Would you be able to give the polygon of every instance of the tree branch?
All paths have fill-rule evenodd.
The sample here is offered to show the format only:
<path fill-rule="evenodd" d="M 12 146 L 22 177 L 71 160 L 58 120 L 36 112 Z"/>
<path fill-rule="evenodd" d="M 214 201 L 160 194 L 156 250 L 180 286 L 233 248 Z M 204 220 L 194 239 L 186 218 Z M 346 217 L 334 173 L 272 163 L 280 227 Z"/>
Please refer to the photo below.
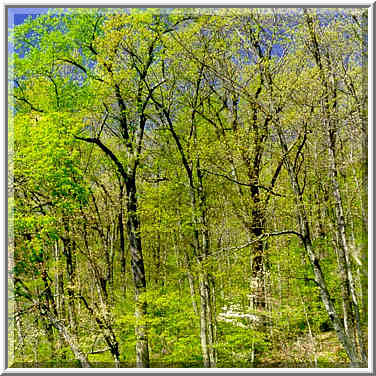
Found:
<path fill-rule="evenodd" d="M 280 194 L 273 191 L 269 188 L 262 185 L 246 183 L 240 182 L 230 177 L 229 176 L 214 172 L 204 169 L 201 170 L 204 171 L 207 173 L 217 176 L 222 177 L 230 181 L 239 185 L 250 187 L 257 187 L 265 190 L 269 192 L 270 194 L 281 197 L 285 197 L 285 196 Z"/>
<path fill-rule="evenodd" d="M 251 241 L 239 246 L 224 248 L 216 252 L 208 254 L 210 255 L 208 256 L 213 256 L 224 252 L 233 250 L 236 251 L 243 249 L 259 241 L 272 236 L 291 235 L 295 235 L 304 240 L 304 236 L 300 233 L 296 231 L 292 230 L 282 230 L 284 231 L 280 231 L 268 233 L 264 233 L 252 240 Z"/>
<path fill-rule="evenodd" d="M 17 97 L 15 94 L 14 97 L 15 98 L 20 101 L 22 101 L 28 104 L 31 108 L 31 110 L 42 113 L 46 112 L 45 111 L 37 108 L 33 106 L 33 104 L 25 98 L 24 97 L 20 98 L 22 97 Z"/>
<path fill-rule="evenodd" d="M 100 350 L 95 350 L 88 353 L 86 354 L 96 354 L 103 353 L 107 351 L 111 351 L 111 349 L 112 348 L 108 347 Z"/>
<path fill-rule="evenodd" d="M 84 72 L 89 77 L 87 69 L 85 67 L 78 63 L 73 60 L 67 59 L 58 59 L 60 60 L 68 63 L 78 68 Z M 99 77 L 92 77 L 95 79 L 101 82 L 104 82 L 104 80 Z"/>
<path fill-rule="evenodd" d="M 124 179 L 127 185 L 128 181 L 128 176 L 123 166 L 119 160 L 113 152 L 97 138 L 87 138 L 76 136 L 75 137 L 76 139 L 95 144 L 99 146 L 104 152 L 105 154 L 111 158 L 111 159 L 115 164 L 118 169 L 119 172 Z"/>

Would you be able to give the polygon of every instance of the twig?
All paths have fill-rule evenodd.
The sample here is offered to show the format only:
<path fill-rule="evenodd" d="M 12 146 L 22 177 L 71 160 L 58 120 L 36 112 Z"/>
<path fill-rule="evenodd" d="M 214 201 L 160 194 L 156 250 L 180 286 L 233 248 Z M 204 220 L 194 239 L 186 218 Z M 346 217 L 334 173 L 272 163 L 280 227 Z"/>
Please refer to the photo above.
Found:
<path fill-rule="evenodd" d="M 105 352 L 111 350 L 110 346 L 109 348 L 108 346 L 107 348 L 99 350 L 92 351 L 86 354 L 97 354 Z"/>
<path fill-rule="evenodd" d="M 213 253 L 210 253 L 209 256 L 213 256 L 219 254 L 223 252 L 232 250 L 237 251 L 245 248 L 253 244 L 266 238 L 268 238 L 272 236 L 289 235 L 295 235 L 302 239 L 303 239 L 303 235 L 300 233 L 296 231 L 292 230 L 282 230 L 284 231 L 279 231 L 275 232 L 267 233 L 262 234 L 249 242 L 246 243 L 242 245 L 233 247 L 225 248 Z"/>
<path fill-rule="evenodd" d="M 285 197 L 285 196 L 280 194 L 273 191 L 269 188 L 265 186 L 257 184 L 255 184 L 240 182 L 226 175 L 225 175 L 211 171 L 204 169 L 201 170 L 204 171 L 209 174 L 217 176 L 222 177 L 230 181 L 239 185 L 250 187 L 257 187 L 263 189 L 267 191 L 271 194 L 281 197 Z"/>

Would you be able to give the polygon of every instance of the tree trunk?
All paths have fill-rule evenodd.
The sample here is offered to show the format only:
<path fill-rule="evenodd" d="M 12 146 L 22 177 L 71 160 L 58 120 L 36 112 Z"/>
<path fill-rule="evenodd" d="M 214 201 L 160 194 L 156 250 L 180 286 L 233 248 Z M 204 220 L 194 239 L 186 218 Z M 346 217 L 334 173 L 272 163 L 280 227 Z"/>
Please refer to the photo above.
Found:
<path fill-rule="evenodd" d="M 200 305 L 200 337 L 204 368 L 208 368 L 213 367 L 215 363 L 214 347 L 213 324 L 213 310 L 210 304 L 210 286 L 208 282 L 208 274 L 206 262 L 209 250 L 209 237 L 204 210 L 204 196 L 199 193 L 200 197 L 200 204 L 198 209 L 197 207 L 196 196 L 194 191 L 191 192 L 192 200 L 193 219 L 194 225 L 195 252 L 198 256 L 199 270 L 199 283 Z M 200 242 L 199 232 L 197 228 L 200 223 L 204 228 L 202 231 L 202 242 Z M 197 214 L 199 208 L 201 215 Z"/>
<path fill-rule="evenodd" d="M 134 180 L 129 179 L 127 183 L 127 196 L 128 200 L 127 205 L 127 213 L 128 217 L 127 222 L 127 229 L 130 246 L 131 261 L 131 265 L 135 288 L 135 310 L 136 324 L 135 328 L 136 340 L 136 361 L 137 367 L 144 368 L 150 367 L 147 331 L 145 322 L 147 305 L 144 294 L 146 291 L 146 282 L 143 257 L 140 230 L 140 226 L 137 209 L 136 184 Z"/>
<path fill-rule="evenodd" d="M 208 306 L 207 308 L 206 292 L 204 274 L 203 272 L 200 272 L 199 281 L 200 303 L 200 333 L 201 347 L 203 358 L 203 364 L 205 368 L 210 368 L 211 364 L 209 351 L 208 336 L 207 316 L 207 312 Z"/>
<path fill-rule="evenodd" d="M 205 317 L 205 323 L 206 327 L 202 335 L 206 334 L 207 343 L 208 367 L 216 367 L 216 354 L 214 346 L 215 342 L 215 307 L 212 300 L 212 283 L 211 283 L 208 269 L 207 260 L 210 250 L 210 243 L 209 228 L 207 214 L 207 210 L 206 195 L 204 191 L 203 180 L 200 164 L 200 160 L 198 157 L 196 165 L 197 167 L 198 187 L 197 192 L 200 216 L 197 218 L 197 222 L 202 226 L 202 244 L 200 249 L 199 241 L 196 242 L 199 250 L 200 266 L 202 274 L 200 278 L 202 281 L 202 285 L 200 288 L 200 296 L 204 301 L 201 302 L 201 306 L 205 311 L 200 313 Z"/>
<path fill-rule="evenodd" d="M 163 286 L 164 284 L 164 279 L 161 272 L 162 268 L 161 255 L 161 237 L 159 232 L 158 231 L 155 247 L 153 247 L 153 263 L 155 267 L 154 276 L 154 282 L 156 286 L 160 285 Z"/>
<path fill-rule="evenodd" d="M 17 340 L 14 338 L 14 342 L 17 343 L 14 353 L 17 351 L 20 357 L 22 362 L 23 362 L 24 356 L 24 349 L 25 345 L 23 336 L 25 335 L 22 319 L 20 303 L 18 299 L 15 299 L 15 310 L 14 314 L 15 318 L 15 325 L 16 327 L 14 331 L 13 336 L 16 337 L 15 336 L 17 332 Z M 14 356 L 13 353 L 12 356 Z"/>
<path fill-rule="evenodd" d="M 62 323 L 62 322 L 55 317 L 48 309 L 41 308 L 42 312 L 54 326 L 58 330 L 60 334 L 65 340 L 70 347 L 77 360 L 79 360 L 83 368 L 90 368 L 91 366 L 86 355 L 81 351 L 73 336 L 69 331 Z"/>
<path fill-rule="evenodd" d="M 124 295 L 126 292 L 126 286 L 125 282 L 126 274 L 126 267 L 125 246 L 124 226 L 123 221 L 123 186 L 121 182 L 119 182 L 120 188 L 119 197 L 120 205 L 118 217 L 119 240 L 120 242 L 120 258 L 121 272 L 121 276 L 123 283 L 123 285 L 122 283 Z"/>
<path fill-rule="evenodd" d="M 344 216 L 342 199 L 337 178 L 337 171 L 335 147 L 336 134 L 334 129 L 329 129 L 328 137 L 329 139 L 329 154 L 330 174 L 333 191 L 333 195 L 335 200 L 335 208 L 337 227 L 338 241 L 339 245 L 338 249 L 338 253 L 340 265 L 340 272 L 344 293 L 344 307 L 345 315 L 347 318 L 348 334 L 355 343 L 358 339 L 360 356 L 363 362 L 367 362 L 363 341 L 361 329 L 359 305 L 355 290 L 354 280 L 351 267 L 347 237 L 346 237 Z"/>
<path fill-rule="evenodd" d="M 313 249 L 308 218 L 305 209 L 301 190 L 299 186 L 298 177 L 288 157 L 285 157 L 285 166 L 287 170 L 292 188 L 294 193 L 294 197 L 297 210 L 301 239 L 311 264 L 314 274 L 316 284 L 319 286 L 321 298 L 327 312 L 336 332 L 337 336 L 344 348 L 350 360 L 352 367 L 358 367 L 362 365 L 361 359 L 358 357 L 355 344 L 347 334 L 346 334 L 344 326 L 339 317 L 336 311 L 331 297 L 318 259 Z M 277 126 L 277 131 L 282 150 L 287 155 L 288 149 L 286 140 L 278 123 Z"/>
<path fill-rule="evenodd" d="M 214 296 L 215 294 L 210 277 L 210 276 L 207 272 L 206 277 L 206 282 L 205 287 L 206 287 L 205 291 L 206 293 L 205 297 L 207 302 L 207 312 L 208 334 L 209 354 L 210 360 L 210 367 L 216 367 L 216 362 L 217 358 L 215 346 L 216 340 L 216 317 Z"/>
<path fill-rule="evenodd" d="M 67 289 L 68 295 L 68 313 L 70 326 L 70 330 L 75 331 L 76 329 L 76 311 L 74 303 L 74 296 L 75 274 L 75 265 L 73 253 L 73 243 L 69 237 L 69 229 L 67 223 L 65 223 L 66 236 L 63 240 L 63 253 L 66 259 L 66 264 L 68 280 L 68 285 Z"/>
<path fill-rule="evenodd" d="M 198 314 L 198 309 L 196 301 L 196 296 L 194 282 L 192 274 L 190 262 L 188 254 L 185 252 L 184 251 L 185 265 L 187 270 L 187 274 L 190 291 L 191 298 L 192 302 L 192 306 L 194 311 L 197 316 Z"/>
<path fill-rule="evenodd" d="M 173 126 L 173 123 L 168 111 L 164 109 L 163 112 L 169 125 L 169 128 L 176 143 L 189 183 L 189 192 L 191 200 L 192 219 L 194 246 L 194 253 L 199 265 L 199 282 L 200 304 L 200 331 L 201 345 L 204 365 L 205 369 L 212 366 L 210 358 L 214 359 L 213 346 L 214 337 L 209 332 L 212 322 L 208 314 L 208 298 L 210 295 L 207 290 L 207 272 L 205 262 L 210 250 L 208 225 L 206 215 L 207 211 L 205 199 L 206 199 L 203 187 L 203 178 L 200 166 L 200 160 L 197 156 L 196 163 L 192 163 L 191 167 L 179 138 Z M 195 111 L 192 112 L 192 134 L 196 143 L 196 128 L 194 121 Z M 197 172 L 197 185 L 195 184 L 193 171 Z M 202 237 L 202 245 L 200 241 L 200 234 Z"/>
<path fill-rule="evenodd" d="M 63 274 L 61 270 L 60 263 L 60 259 L 59 242 L 57 239 L 55 242 L 55 252 L 54 256 L 55 258 L 55 262 L 57 266 L 57 271 L 55 274 L 55 279 L 56 303 L 56 307 L 59 319 L 64 319 L 66 314 L 65 312 L 64 291 L 64 285 Z M 63 340 L 59 335 L 58 350 L 63 349 Z M 65 353 L 61 356 L 65 359 Z"/>

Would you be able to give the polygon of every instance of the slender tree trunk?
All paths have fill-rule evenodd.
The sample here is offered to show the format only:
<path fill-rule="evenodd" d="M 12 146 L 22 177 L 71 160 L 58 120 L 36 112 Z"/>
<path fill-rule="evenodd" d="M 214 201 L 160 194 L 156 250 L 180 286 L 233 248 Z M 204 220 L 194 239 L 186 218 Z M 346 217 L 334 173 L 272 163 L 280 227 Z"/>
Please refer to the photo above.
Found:
<path fill-rule="evenodd" d="M 359 305 L 355 290 L 354 279 L 351 268 L 350 255 L 345 229 L 345 223 L 342 199 L 337 178 L 338 173 L 337 172 L 335 146 L 335 141 L 336 137 L 335 130 L 329 130 L 329 160 L 331 177 L 331 181 L 333 189 L 333 194 L 335 201 L 335 208 L 337 227 L 337 231 L 339 243 L 338 252 L 340 264 L 340 273 L 343 284 L 344 294 L 344 309 L 346 312 L 348 331 L 349 336 L 355 341 L 358 340 L 359 344 L 359 351 L 363 362 L 366 362 L 366 356 L 364 348 L 361 329 Z"/>
<path fill-rule="evenodd" d="M 179 138 L 173 126 L 173 123 L 168 111 L 164 108 L 163 112 L 169 125 L 169 129 L 171 132 L 181 157 L 184 168 L 186 172 L 189 183 L 189 192 L 191 200 L 192 219 L 194 246 L 194 254 L 197 259 L 199 268 L 200 317 L 200 333 L 202 353 L 203 355 L 204 367 L 207 368 L 212 366 L 210 358 L 214 359 L 214 354 L 210 355 L 209 349 L 214 349 L 214 338 L 209 332 L 212 322 L 208 314 L 208 298 L 210 295 L 207 290 L 207 272 L 205 262 L 210 250 L 208 225 L 206 216 L 207 208 L 206 210 L 205 194 L 203 187 L 203 181 L 202 172 L 200 166 L 200 159 L 196 158 L 196 163 L 191 167 Z M 194 141 L 196 142 L 196 127 L 194 123 L 195 110 L 192 113 L 192 133 Z M 197 175 L 197 186 L 194 182 L 193 168 Z M 202 245 L 200 241 L 200 235 L 202 235 Z M 198 81 L 197 91 L 200 86 Z"/>
<path fill-rule="evenodd" d="M 216 365 L 215 337 L 215 317 L 216 315 L 212 297 L 213 295 L 213 290 L 214 280 L 212 280 L 208 269 L 207 261 L 210 251 L 210 240 L 207 210 L 206 195 L 204 191 L 203 180 L 200 164 L 200 160 L 198 157 L 196 165 L 197 166 L 198 188 L 197 192 L 200 216 L 198 221 L 202 227 L 202 246 L 200 252 L 200 256 L 203 261 L 201 267 L 203 268 L 202 272 L 203 290 L 204 294 L 203 296 L 205 303 L 201 305 L 205 307 L 205 314 L 207 343 L 209 359 L 209 367 L 215 367 Z"/>
<path fill-rule="evenodd" d="M 216 320 L 215 316 L 216 314 L 215 310 L 214 297 L 214 286 L 212 286 L 212 282 L 210 279 L 210 275 L 206 272 L 205 297 L 207 304 L 207 312 L 208 338 L 209 349 L 210 367 L 216 367 L 216 360 L 217 358 L 215 346 L 216 340 Z"/>
<path fill-rule="evenodd" d="M 359 367 L 361 364 L 361 359 L 358 357 L 355 344 L 346 333 L 344 326 L 339 317 L 336 311 L 325 280 L 320 264 L 319 260 L 313 249 L 311 237 L 309 221 L 305 209 L 301 190 L 299 186 L 298 177 L 288 157 L 285 160 L 285 164 L 290 180 L 291 185 L 294 193 L 295 203 L 297 210 L 301 239 L 311 264 L 315 277 L 315 281 L 319 287 L 322 301 L 336 332 L 337 336 L 344 348 L 348 356 L 353 367 Z M 282 150 L 287 154 L 288 148 L 284 135 L 279 125 L 277 123 L 277 131 Z"/>
<path fill-rule="evenodd" d="M 302 304 L 305 317 L 307 323 L 308 329 L 309 334 L 312 347 L 313 355 L 313 360 L 315 368 L 317 368 L 317 359 L 315 338 L 314 338 L 310 323 L 309 318 L 307 312 L 306 305 L 303 299 L 301 292 L 299 292 L 300 298 Z"/>
<path fill-rule="evenodd" d="M 56 306 L 57 311 L 59 319 L 64 319 L 66 314 L 65 311 L 64 290 L 64 286 L 63 273 L 61 269 L 60 262 L 61 255 L 60 257 L 59 241 L 57 239 L 55 242 L 55 252 L 54 256 L 55 258 L 55 262 L 57 266 L 57 271 L 55 274 Z M 63 348 L 63 340 L 59 335 L 58 349 Z M 65 354 L 63 354 L 61 358 L 65 359 Z"/>
<path fill-rule="evenodd" d="M 192 302 L 192 306 L 194 311 L 197 316 L 198 314 L 198 309 L 196 299 L 196 295 L 193 277 L 192 274 L 190 261 L 187 252 L 184 252 L 185 264 L 187 271 L 187 275 L 190 291 L 191 298 Z"/>
<path fill-rule="evenodd" d="M 213 366 L 214 355 L 213 352 L 213 339 L 211 328 L 211 315 L 209 297 L 210 297 L 207 273 L 207 265 L 205 265 L 208 254 L 209 245 L 208 238 L 208 233 L 203 232 L 202 242 L 201 243 L 198 229 L 198 225 L 201 224 L 205 226 L 203 213 L 201 210 L 201 216 L 196 214 L 198 210 L 195 191 L 191 191 L 194 228 L 195 252 L 198 256 L 199 270 L 199 283 L 200 305 L 200 336 L 204 367 L 209 368 Z M 203 205 L 200 205 L 200 209 L 202 209 Z M 199 200 L 203 200 L 201 196 Z"/>
<path fill-rule="evenodd" d="M 75 331 L 77 325 L 75 304 L 74 303 L 74 296 L 75 274 L 75 265 L 73 252 L 73 248 L 74 244 L 69 237 L 69 231 L 68 226 L 69 225 L 65 224 L 66 236 L 63 240 L 63 254 L 65 255 L 66 261 L 67 272 L 68 280 L 68 285 L 67 289 L 68 295 L 68 311 L 70 326 L 70 330 Z"/>
<path fill-rule="evenodd" d="M 130 245 L 131 265 L 135 288 L 135 310 L 136 324 L 135 328 L 136 340 L 136 361 L 137 367 L 143 368 L 147 368 L 150 366 L 147 330 L 145 322 L 147 305 L 144 294 L 146 291 L 146 282 L 143 257 L 140 230 L 140 226 L 137 209 L 136 185 L 135 181 L 130 179 L 127 184 L 127 196 L 128 200 L 127 205 L 127 215 L 128 213 L 127 226 L 128 236 Z"/>
<path fill-rule="evenodd" d="M 362 312 L 363 310 L 362 318 L 364 323 L 364 327 L 368 328 L 368 153 L 368 132 L 367 127 L 368 123 L 367 114 L 367 75 L 363 74 L 363 88 L 362 92 L 364 96 L 364 103 L 360 106 L 360 110 L 362 125 L 362 181 L 363 185 L 362 190 L 361 206 L 362 212 L 362 245 L 361 249 L 362 267 L 361 272 L 362 276 L 361 280 L 362 300 Z M 364 64 L 368 63 L 365 59 Z M 366 20 L 364 25 L 367 25 Z"/>
<path fill-rule="evenodd" d="M 25 334 L 22 321 L 20 302 L 16 298 L 15 300 L 15 327 L 16 325 L 14 336 L 17 332 L 17 345 L 15 349 L 15 354 L 17 351 L 19 358 L 20 356 L 22 363 L 24 359 L 24 337 L 23 337 Z"/>
<path fill-rule="evenodd" d="M 59 332 L 60 334 L 65 340 L 70 347 L 76 359 L 80 361 L 82 368 L 90 368 L 91 366 L 86 355 L 80 350 L 79 346 L 73 336 L 69 331 L 62 323 L 63 322 L 59 320 L 47 309 L 43 309 L 43 313 Z"/>
<path fill-rule="evenodd" d="M 211 364 L 210 359 L 208 343 L 208 338 L 207 315 L 207 308 L 208 310 L 207 304 L 205 287 L 204 274 L 203 272 L 200 272 L 199 279 L 200 304 L 200 333 L 201 347 L 203 358 L 203 364 L 205 368 L 210 368 Z"/>
<path fill-rule="evenodd" d="M 154 246 L 153 249 L 153 262 L 155 267 L 154 276 L 154 282 L 156 286 L 160 285 L 164 286 L 164 280 L 161 276 L 161 266 L 162 268 L 161 259 L 161 237 L 159 232 L 158 231 L 155 248 Z"/>
<path fill-rule="evenodd" d="M 80 361 L 82 367 L 87 368 L 91 367 L 86 355 L 81 351 L 73 334 L 71 334 L 68 328 L 64 325 L 63 320 L 59 320 L 57 316 L 57 312 L 56 307 L 49 284 L 48 283 L 49 279 L 46 271 L 42 271 L 42 276 L 44 283 L 46 287 L 46 304 L 43 303 L 32 298 L 29 290 L 21 280 L 17 278 L 17 280 L 29 294 L 28 298 L 39 311 L 42 317 L 43 317 L 58 330 L 59 333 L 66 342 L 70 347 L 76 359 Z M 38 362 L 37 356 L 39 351 L 35 351 L 35 362 Z M 37 296 L 40 296 L 40 292 L 37 290 Z M 38 317 L 36 321 L 38 324 Z M 52 308 L 53 312 L 50 312 Z"/>
<path fill-rule="evenodd" d="M 126 286 L 125 282 L 126 274 L 126 267 L 125 246 L 125 238 L 124 233 L 123 214 L 123 186 L 121 182 L 119 182 L 120 188 L 119 197 L 120 207 L 118 217 L 119 240 L 120 242 L 120 257 L 121 273 L 121 277 L 123 282 L 122 284 L 124 295 L 126 292 Z"/>

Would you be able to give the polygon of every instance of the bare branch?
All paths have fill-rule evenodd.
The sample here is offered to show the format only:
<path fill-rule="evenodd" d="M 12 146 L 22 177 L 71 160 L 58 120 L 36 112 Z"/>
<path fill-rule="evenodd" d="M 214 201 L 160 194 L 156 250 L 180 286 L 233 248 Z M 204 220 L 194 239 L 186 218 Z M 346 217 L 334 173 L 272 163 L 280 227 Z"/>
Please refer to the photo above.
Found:
<path fill-rule="evenodd" d="M 95 350 L 88 353 L 86 354 L 96 354 L 103 353 L 107 351 L 111 351 L 111 349 L 112 348 L 108 347 L 100 350 Z"/>
<path fill-rule="evenodd" d="M 270 194 L 281 197 L 285 197 L 285 196 L 280 194 L 273 191 L 269 188 L 265 186 L 256 184 L 252 184 L 248 183 L 240 182 L 226 175 L 221 174 L 204 169 L 201 170 L 204 171 L 209 174 L 217 176 L 222 177 L 230 181 L 239 185 L 250 187 L 257 187 L 265 190 L 269 192 Z"/>
<path fill-rule="evenodd" d="M 295 235 L 302 239 L 304 238 L 302 234 L 294 230 L 282 230 L 284 231 L 279 231 L 268 233 L 264 233 L 252 240 L 242 245 L 226 248 L 221 249 L 218 251 L 210 254 L 209 256 L 213 256 L 228 251 L 238 251 L 247 247 L 261 240 L 266 239 L 273 236 L 290 235 Z"/>
<path fill-rule="evenodd" d="M 45 111 L 35 107 L 30 101 L 23 97 L 17 97 L 15 94 L 14 97 L 15 98 L 20 101 L 22 101 L 28 104 L 31 108 L 31 110 L 42 113 L 46 112 Z"/>

